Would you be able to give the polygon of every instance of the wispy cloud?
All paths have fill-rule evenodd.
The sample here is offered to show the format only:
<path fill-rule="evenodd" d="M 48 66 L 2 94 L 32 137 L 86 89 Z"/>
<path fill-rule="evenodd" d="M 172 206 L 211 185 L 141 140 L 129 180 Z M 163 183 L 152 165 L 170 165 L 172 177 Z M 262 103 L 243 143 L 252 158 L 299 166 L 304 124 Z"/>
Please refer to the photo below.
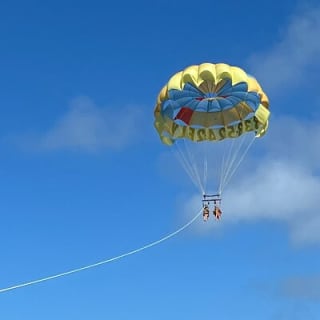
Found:
<path fill-rule="evenodd" d="M 255 75 L 268 91 L 273 91 L 282 90 L 304 82 L 308 81 L 310 76 L 310 70 L 319 69 L 320 65 L 320 43 L 319 39 L 320 29 L 320 7 L 306 8 L 299 8 L 298 12 L 293 16 L 290 22 L 279 37 L 278 43 L 271 46 L 269 50 L 255 55 L 250 59 L 250 63 Z"/>
<path fill-rule="evenodd" d="M 287 223 L 290 229 L 292 240 L 296 243 L 320 243 L 320 222 L 319 213 L 320 179 L 311 172 L 300 166 L 281 160 L 276 161 L 266 158 L 263 165 L 260 165 L 254 172 L 250 172 L 247 179 L 243 181 L 234 183 L 232 187 L 226 193 L 224 198 L 225 202 L 224 208 L 226 213 L 225 218 L 226 222 L 237 222 L 235 221 L 266 219 Z"/>
<path fill-rule="evenodd" d="M 218 228 L 223 225 L 233 224 L 242 221 L 260 221 L 266 219 L 286 223 L 289 227 L 291 238 L 294 243 L 301 244 L 320 244 L 320 214 L 319 210 L 320 184 L 319 170 L 320 166 L 320 125 L 315 121 L 298 121 L 293 118 L 286 117 L 275 119 L 272 124 L 268 136 L 264 137 L 263 150 L 258 160 L 247 159 L 250 163 L 250 169 L 246 175 L 242 174 L 240 179 L 234 178 L 223 194 L 223 224 L 210 223 L 200 228 L 202 232 L 208 231 L 213 227 Z M 186 205 L 185 211 L 192 213 L 199 209 L 199 196 L 195 196 Z"/>
<path fill-rule="evenodd" d="M 31 136 L 26 136 L 23 142 L 24 146 L 28 148 L 30 147 L 37 150 L 70 150 L 93 151 L 104 149 L 114 149 L 118 150 L 135 143 L 143 137 L 144 117 L 141 109 L 135 106 L 116 108 L 98 107 L 93 101 L 86 97 L 81 97 L 74 100 L 65 114 L 64 114 L 53 123 L 52 127 L 42 134 L 34 134 Z"/>
<path fill-rule="evenodd" d="M 309 276 L 301 276 L 291 277 L 283 280 L 280 284 L 278 290 L 280 294 L 286 297 L 296 299 L 300 299 L 312 301 L 320 301 L 320 275 L 311 275 Z"/>

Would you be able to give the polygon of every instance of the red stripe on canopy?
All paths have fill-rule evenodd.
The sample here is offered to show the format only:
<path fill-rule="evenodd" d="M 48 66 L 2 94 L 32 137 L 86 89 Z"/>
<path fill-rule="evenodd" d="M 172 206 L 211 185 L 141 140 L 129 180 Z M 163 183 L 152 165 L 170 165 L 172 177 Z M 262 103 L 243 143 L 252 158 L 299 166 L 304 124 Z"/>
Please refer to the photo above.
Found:
<path fill-rule="evenodd" d="M 182 107 L 175 118 L 175 120 L 182 120 L 185 124 L 189 125 L 191 118 L 193 114 L 194 110 L 191 109 L 187 107 Z"/>

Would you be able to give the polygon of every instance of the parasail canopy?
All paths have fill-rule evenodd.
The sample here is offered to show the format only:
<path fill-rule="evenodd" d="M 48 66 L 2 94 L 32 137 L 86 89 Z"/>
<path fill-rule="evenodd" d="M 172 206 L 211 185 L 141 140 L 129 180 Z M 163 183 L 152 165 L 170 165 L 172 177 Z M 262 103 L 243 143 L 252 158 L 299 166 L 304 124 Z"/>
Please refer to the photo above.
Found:
<path fill-rule="evenodd" d="M 178 138 L 187 138 L 193 141 L 216 140 L 222 140 L 226 138 L 235 138 L 247 132 L 254 131 L 258 137 L 264 134 L 268 126 L 269 108 L 269 100 L 254 77 L 247 74 L 240 68 L 221 63 L 217 64 L 205 63 L 198 65 L 193 65 L 173 75 L 159 93 L 154 113 L 155 117 L 155 126 L 163 142 L 170 145 Z"/>

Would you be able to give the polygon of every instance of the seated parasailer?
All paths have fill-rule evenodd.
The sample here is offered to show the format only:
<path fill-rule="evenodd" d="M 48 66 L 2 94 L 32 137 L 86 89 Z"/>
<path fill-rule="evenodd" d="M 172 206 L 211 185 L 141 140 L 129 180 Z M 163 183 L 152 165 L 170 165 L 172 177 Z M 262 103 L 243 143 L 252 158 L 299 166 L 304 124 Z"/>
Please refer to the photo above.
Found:
<path fill-rule="evenodd" d="M 208 205 L 204 205 L 203 210 L 203 220 L 206 221 L 208 220 L 209 216 L 209 211 L 210 213 Z"/>

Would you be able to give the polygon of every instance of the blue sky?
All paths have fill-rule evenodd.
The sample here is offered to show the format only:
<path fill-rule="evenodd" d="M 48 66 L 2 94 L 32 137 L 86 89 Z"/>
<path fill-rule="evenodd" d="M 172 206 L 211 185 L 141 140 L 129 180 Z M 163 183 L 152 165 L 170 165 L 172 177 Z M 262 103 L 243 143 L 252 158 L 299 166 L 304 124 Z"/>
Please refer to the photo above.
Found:
<path fill-rule="evenodd" d="M 0 4 L 0 103 L 1 113 L 0 124 L 1 164 L 0 289 L 38 279 L 107 259 L 143 246 L 176 230 L 197 214 L 201 198 L 166 146 L 162 145 L 153 126 L 153 110 L 158 92 L 172 74 L 192 64 L 224 62 L 242 67 L 257 78 L 270 98 L 271 117 L 269 133 L 256 142 L 238 172 L 226 189 L 223 201 L 223 220 L 217 223 L 211 219 L 206 225 L 200 219 L 179 235 L 155 247 L 109 264 L 64 277 L 0 294 L 0 318 L 8 320 L 33 319 L 196 319 L 318 319 L 320 315 L 320 221 L 318 200 L 320 192 L 319 164 L 320 160 L 320 95 L 318 90 L 320 66 L 320 8 L 316 1 L 279 1 L 276 6 L 270 1 L 215 2 L 167 1 L 106 2 L 93 0 L 73 2 L 7 1 Z"/>

